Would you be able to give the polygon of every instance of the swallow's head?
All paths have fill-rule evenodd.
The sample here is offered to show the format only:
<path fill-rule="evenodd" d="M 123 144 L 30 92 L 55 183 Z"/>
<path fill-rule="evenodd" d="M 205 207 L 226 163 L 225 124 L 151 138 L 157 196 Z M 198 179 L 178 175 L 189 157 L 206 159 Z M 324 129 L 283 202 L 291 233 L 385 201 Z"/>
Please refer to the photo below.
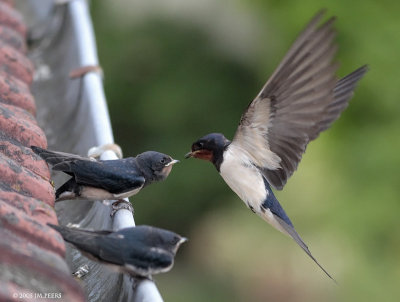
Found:
<path fill-rule="evenodd" d="M 158 246 L 174 254 L 176 254 L 177 251 L 182 243 L 186 242 L 188 239 L 170 231 L 159 229 L 158 230 L 157 239 L 159 240 L 158 242 Z"/>
<path fill-rule="evenodd" d="M 132 272 L 142 276 L 147 276 L 169 271 L 173 266 L 176 254 L 181 244 L 187 241 L 187 239 L 173 232 L 167 230 L 145 225 L 138 225 L 140 226 L 122 229 L 116 233 L 118 235 L 122 235 L 124 242 L 120 243 L 126 245 L 126 248 L 132 248 L 127 259 L 129 262 L 134 264 Z"/>
<path fill-rule="evenodd" d="M 176 253 L 179 248 L 181 244 L 186 242 L 189 240 L 185 237 L 183 237 L 179 235 L 174 233 L 174 234 L 170 239 L 168 242 L 168 244 L 171 250 L 176 254 Z"/>
<path fill-rule="evenodd" d="M 219 133 L 211 133 L 199 139 L 192 144 L 191 151 L 185 155 L 185 158 L 191 158 L 189 157 L 197 158 L 210 161 L 214 163 L 220 158 L 222 158 L 223 152 L 230 143 L 230 142 L 223 134 Z"/>
<path fill-rule="evenodd" d="M 152 246 L 156 248 L 162 249 L 171 253 L 175 254 L 182 243 L 186 242 L 188 239 L 177 234 L 171 231 L 150 226 L 142 225 L 136 227 L 140 234 L 139 234 L 141 242 L 149 246 Z"/>
<path fill-rule="evenodd" d="M 144 173 L 149 173 L 152 175 L 144 175 L 155 181 L 159 181 L 163 180 L 168 177 L 171 171 L 174 164 L 180 162 L 174 159 L 170 156 L 165 154 L 154 151 L 148 151 L 138 155 L 137 158 L 140 166 L 144 169 Z"/>

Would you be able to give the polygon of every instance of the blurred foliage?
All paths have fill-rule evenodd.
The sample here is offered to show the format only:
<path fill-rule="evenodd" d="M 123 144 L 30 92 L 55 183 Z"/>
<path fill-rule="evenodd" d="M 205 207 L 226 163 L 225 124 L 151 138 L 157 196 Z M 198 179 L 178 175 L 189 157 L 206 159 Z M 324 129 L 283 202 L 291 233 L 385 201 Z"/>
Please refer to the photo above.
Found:
<path fill-rule="evenodd" d="M 144 190 L 133 199 L 137 224 L 150 224 L 174 230 L 191 239 L 178 255 L 175 267 L 171 272 L 155 278 L 166 301 L 377 301 L 397 301 L 400 297 L 400 225 L 397 217 L 400 210 L 399 159 L 400 101 L 399 79 L 400 27 L 400 1 L 292 1 L 199 1 L 118 1 L 92 1 L 92 12 L 101 63 L 105 73 L 105 87 L 116 142 L 121 145 L 126 157 L 148 150 L 157 150 L 182 159 L 194 140 L 208 132 L 223 132 L 228 138 L 233 136 L 242 111 L 258 92 L 296 36 L 316 11 L 323 7 L 328 8 L 328 15 L 337 15 L 339 75 L 343 76 L 365 63 L 370 64 L 370 71 L 361 82 L 349 107 L 333 127 L 309 146 L 297 171 L 282 192 L 277 193 L 278 198 L 316 257 L 339 282 L 338 288 L 315 266 L 297 246 L 251 213 L 224 183 L 211 164 L 194 160 L 182 160 L 167 180 Z"/>

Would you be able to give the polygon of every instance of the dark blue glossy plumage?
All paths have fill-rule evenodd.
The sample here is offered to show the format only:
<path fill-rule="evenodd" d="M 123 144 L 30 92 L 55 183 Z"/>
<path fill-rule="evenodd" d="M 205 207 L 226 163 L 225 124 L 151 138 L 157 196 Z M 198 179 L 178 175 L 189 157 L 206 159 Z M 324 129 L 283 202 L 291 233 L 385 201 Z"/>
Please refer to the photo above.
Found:
<path fill-rule="evenodd" d="M 175 255 L 180 245 L 187 239 L 171 231 L 144 225 L 122 229 L 116 232 L 104 230 L 99 231 L 89 230 L 53 225 L 49 224 L 49 226 L 60 232 L 64 240 L 72 244 L 91 258 L 106 264 L 116 265 L 120 271 L 128 273 L 132 275 L 145 276 L 168 271 L 172 268 Z"/>
<path fill-rule="evenodd" d="M 65 161 L 52 167 L 56 170 L 62 171 L 73 176 L 78 184 L 97 187 L 100 187 L 114 194 L 119 194 L 143 186 L 145 182 L 145 178 L 142 172 L 137 165 L 135 158 L 125 158 L 127 159 L 99 161 L 77 160 Z"/>
<path fill-rule="evenodd" d="M 275 196 L 269 185 L 268 181 L 264 178 L 265 187 L 268 192 L 268 194 L 267 198 L 262 205 L 265 209 L 270 209 L 270 210 L 273 214 L 277 216 L 293 228 L 295 228 L 294 227 L 291 221 L 284 210 Z"/>
<path fill-rule="evenodd" d="M 57 189 L 56 194 L 56 201 L 73 199 L 92 200 L 110 200 L 132 196 L 138 192 L 142 188 L 154 182 L 163 180 L 168 176 L 172 169 L 172 165 L 178 161 L 165 154 L 154 151 L 147 151 L 136 156 L 123 159 L 113 160 L 96 160 L 92 158 L 87 158 L 72 154 L 47 150 L 35 146 L 31 146 L 32 150 L 50 164 L 55 171 L 61 171 L 73 177 Z"/>

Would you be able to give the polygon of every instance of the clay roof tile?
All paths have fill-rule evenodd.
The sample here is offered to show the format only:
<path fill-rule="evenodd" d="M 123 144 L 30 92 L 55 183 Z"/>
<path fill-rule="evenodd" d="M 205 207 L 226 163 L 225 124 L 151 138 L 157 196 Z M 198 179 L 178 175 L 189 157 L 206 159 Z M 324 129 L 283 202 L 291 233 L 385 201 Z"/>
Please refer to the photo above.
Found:
<path fill-rule="evenodd" d="M 59 233 L 48 227 L 47 223 L 58 224 L 54 206 L 54 189 L 50 181 L 50 173 L 47 164 L 29 149 L 31 145 L 47 148 L 47 142 L 44 132 L 38 125 L 35 118 L 36 110 L 34 98 L 30 92 L 29 86 L 33 78 L 33 65 L 25 55 L 26 45 L 24 41 L 26 29 L 21 16 L 13 7 L 13 1 L 0 1 L 0 239 L 0 301 L 42 301 L 46 294 L 54 295 L 46 299 L 62 299 L 59 301 L 84 301 L 84 296 L 80 285 L 71 275 L 64 259 L 65 253 L 65 245 Z"/>

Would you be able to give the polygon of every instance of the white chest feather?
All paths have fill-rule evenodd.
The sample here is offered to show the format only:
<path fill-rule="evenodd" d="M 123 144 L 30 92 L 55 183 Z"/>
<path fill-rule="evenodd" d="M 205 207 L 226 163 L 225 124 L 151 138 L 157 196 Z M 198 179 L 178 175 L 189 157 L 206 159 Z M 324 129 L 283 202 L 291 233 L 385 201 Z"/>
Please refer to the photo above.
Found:
<path fill-rule="evenodd" d="M 267 196 L 267 192 L 265 186 L 262 175 L 259 171 L 250 161 L 248 157 L 235 146 L 230 145 L 224 153 L 224 158 L 220 168 L 220 174 L 231 189 L 245 202 L 247 206 L 252 207 L 258 212 L 260 206 Z"/>

